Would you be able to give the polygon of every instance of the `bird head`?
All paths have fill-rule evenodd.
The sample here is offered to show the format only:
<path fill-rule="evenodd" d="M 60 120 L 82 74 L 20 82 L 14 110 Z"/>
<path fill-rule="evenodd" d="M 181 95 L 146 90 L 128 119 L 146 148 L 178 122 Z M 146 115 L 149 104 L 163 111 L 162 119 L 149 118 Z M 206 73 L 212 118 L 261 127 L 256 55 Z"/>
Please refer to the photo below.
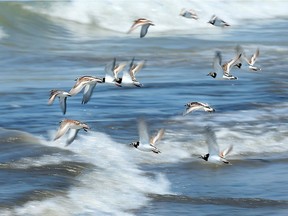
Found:
<path fill-rule="evenodd" d="M 83 125 L 81 125 L 84 131 L 87 132 L 88 132 L 88 131 L 90 128 L 87 124 L 83 123 L 81 124 Z"/>
<path fill-rule="evenodd" d="M 216 78 L 217 74 L 216 72 L 210 72 L 206 75 L 208 76 L 212 76 L 210 77 Z"/>
<path fill-rule="evenodd" d="M 136 148 L 139 146 L 140 142 L 138 141 L 130 143 L 130 146 L 132 146 Z"/>
<path fill-rule="evenodd" d="M 202 155 L 198 157 L 201 158 L 206 161 L 208 161 L 209 156 L 209 152 L 208 154 Z"/>

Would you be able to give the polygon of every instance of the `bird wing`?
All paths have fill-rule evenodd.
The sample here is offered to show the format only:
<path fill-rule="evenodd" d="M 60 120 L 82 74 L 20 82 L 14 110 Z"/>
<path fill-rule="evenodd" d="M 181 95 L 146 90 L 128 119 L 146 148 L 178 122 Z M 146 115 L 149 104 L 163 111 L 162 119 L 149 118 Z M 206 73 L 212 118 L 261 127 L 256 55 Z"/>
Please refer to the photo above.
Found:
<path fill-rule="evenodd" d="M 94 83 L 86 85 L 84 91 L 82 100 L 82 104 L 86 104 L 90 99 L 93 93 L 93 91 L 96 85 L 96 83 Z"/>
<path fill-rule="evenodd" d="M 133 31 L 138 27 L 144 24 L 142 23 L 140 23 L 135 21 L 132 25 L 127 33 L 131 33 Z"/>
<path fill-rule="evenodd" d="M 225 158 L 233 149 L 233 145 L 229 145 L 227 148 L 220 152 L 219 156 L 223 158 Z"/>
<path fill-rule="evenodd" d="M 140 62 L 136 65 L 134 63 L 130 68 L 130 75 L 132 80 L 135 81 L 136 81 L 136 73 L 138 73 L 143 67 L 146 61 L 145 60 Z"/>
<path fill-rule="evenodd" d="M 114 74 L 115 79 L 119 78 L 118 77 L 118 74 L 126 67 L 127 63 L 121 63 L 119 64 L 115 67 L 113 72 Z"/>
<path fill-rule="evenodd" d="M 79 78 L 73 87 L 69 92 L 69 94 L 71 94 L 73 96 L 79 93 L 84 87 L 84 86 L 88 83 L 82 80 L 81 82 L 81 78 L 80 80 Z"/>
<path fill-rule="evenodd" d="M 163 136 L 165 132 L 165 131 L 163 128 L 159 130 L 155 136 L 151 137 L 150 141 L 150 145 L 153 145 L 154 146 L 156 142 L 157 142 L 161 139 L 162 139 Z"/>
<path fill-rule="evenodd" d="M 259 55 L 259 49 L 257 48 L 256 52 L 251 56 L 250 61 L 250 65 L 254 65 Z"/>
<path fill-rule="evenodd" d="M 210 18 L 209 22 L 213 22 L 217 17 L 215 14 L 214 15 L 213 14 L 211 18 Z"/>
<path fill-rule="evenodd" d="M 79 131 L 79 129 L 70 129 L 70 131 L 68 137 L 66 141 L 66 146 L 70 145 L 75 139 Z"/>
<path fill-rule="evenodd" d="M 245 55 L 244 50 L 242 46 L 238 44 L 235 48 L 236 54 L 236 56 L 241 54 L 241 55 L 240 59 L 233 65 L 241 64 L 240 65 L 239 69 L 241 67 L 242 63 L 242 59 L 246 57 L 243 56 Z"/>
<path fill-rule="evenodd" d="M 129 66 L 129 72 L 135 67 L 134 63 L 135 57 L 133 57 Z"/>
<path fill-rule="evenodd" d="M 140 38 L 142 38 L 147 34 L 148 30 L 148 29 L 151 24 L 147 23 L 149 24 L 146 24 L 142 25 L 140 34 Z"/>
<path fill-rule="evenodd" d="M 113 61 L 107 64 L 106 63 L 105 69 L 106 75 L 108 75 L 114 77 L 115 76 L 114 71 L 113 73 L 116 63 L 116 58 L 114 58 Z"/>
<path fill-rule="evenodd" d="M 50 96 L 48 101 L 48 105 L 54 104 L 53 103 L 58 93 L 58 91 L 56 90 L 51 90 Z"/>
<path fill-rule="evenodd" d="M 223 69 L 224 75 L 229 76 L 230 74 L 230 70 L 240 59 L 242 55 L 242 53 L 237 54 L 233 59 L 232 59 L 223 65 Z"/>
<path fill-rule="evenodd" d="M 188 114 L 193 111 L 203 108 L 202 106 L 199 106 L 195 104 L 196 105 L 193 104 L 189 106 L 188 105 L 185 111 L 183 112 L 183 116 Z"/>
<path fill-rule="evenodd" d="M 149 143 L 149 139 L 148 128 L 146 123 L 143 119 L 139 119 L 141 120 L 138 120 L 138 126 L 139 140 L 141 145 L 148 145 Z"/>
<path fill-rule="evenodd" d="M 213 67 L 216 73 L 221 73 L 223 70 L 221 66 L 222 58 L 221 53 L 220 51 L 216 51 L 215 54 L 213 61 Z"/>
<path fill-rule="evenodd" d="M 208 153 L 211 155 L 218 155 L 219 153 L 219 147 L 217 142 L 215 133 L 212 129 L 211 127 L 207 127 L 206 130 L 206 142 L 208 146 Z"/>
<path fill-rule="evenodd" d="M 66 103 L 67 97 L 59 97 L 59 101 L 61 109 L 64 115 L 65 115 L 66 111 Z"/>
<path fill-rule="evenodd" d="M 69 122 L 63 121 L 62 121 L 57 132 L 56 133 L 54 140 L 54 141 L 58 139 L 62 136 L 69 130 L 70 124 Z"/>

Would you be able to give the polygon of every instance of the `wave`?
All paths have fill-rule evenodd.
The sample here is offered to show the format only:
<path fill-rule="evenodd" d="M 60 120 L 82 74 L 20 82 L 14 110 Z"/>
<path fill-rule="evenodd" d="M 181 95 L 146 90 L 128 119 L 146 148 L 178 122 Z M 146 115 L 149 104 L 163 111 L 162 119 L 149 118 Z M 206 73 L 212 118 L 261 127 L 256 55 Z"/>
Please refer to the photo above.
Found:
<path fill-rule="evenodd" d="M 96 24 L 105 29 L 122 32 L 126 32 L 129 28 L 133 20 L 134 20 L 140 17 L 145 17 L 154 21 L 157 27 L 154 31 L 169 31 L 177 29 L 186 30 L 188 24 L 193 28 L 203 26 L 207 27 L 207 22 L 214 13 L 233 25 L 239 25 L 245 20 L 273 19 L 276 18 L 283 17 L 287 18 L 287 13 L 282 1 L 278 2 L 263 1 L 259 0 L 249 1 L 230 1 L 226 0 L 218 1 L 216 5 L 212 0 L 207 2 L 176 0 L 170 1 L 168 4 L 154 0 L 145 0 L 132 5 L 130 0 L 113 1 L 105 0 L 93 2 L 89 1 L 74 0 L 68 3 L 58 3 L 52 4 L 49 8 L 49 12 L 43 9 L 42 11 L 50 16 L 85 24 Z M 179 16 L 179 13 L 182 8 L 193 8 L 199 15 L 199 22 L 192 22 Z M 269 9 L 273 6 L 273 10 Z"/>
<path fill-rule="evenodd" d="M 217 205 L 234 206 L 244 208 L 265 208 L 269 207 L 282 208 L 287 208 L 288 202 L 288 201 L 284 200 L 272 200 L 268 199 L 252 198 L 236 198 L 226 197 L 228 198 L 222 197 L 221 198 L 215 197 L 193 197 L 181 195 L 151 195 L 155 200 L 163 202 L 167 202 L 191 204 L 199 204 L 206 205 L 208 204 Z"/>
<path fill-rule="evenodd" d="M 172 143 L 179 147 L 186 148 L 195 159 L 200 155 L 207 153 L 208 149 L 206 144 L 205 129 L 206 126 L 211 126 L 215 132 L 220 149 L 224 149 L 231 144 L 234 146 L 233 151 L 227 156 L 233 160 L 238 160 L 256 157 L 257 158 L 263 158 L 285 157 L 285 155 L 288 150 L 286 143 L 288 142 L 286 131 L 286 123 L 287 119 L 283 117 L 287 111 L 287 103 L 283 103 L 279 104 L 268 104 L 261 107 L 260 104 L 255 106 L 255 109 L 234 111 L 222 113 L 216 112 L 212 115 L 208 115 L 196 113 L 183 117 L 184 116 L 177 116 L 173 117 L 169 120 L 169 124 L 174 126 L 170 129 L 164 138 L 168 138 L 167 142 Z M 162 148 L 167 148 L 164 144 Z M 277 121 L 277 127 L 275 124 Z"/>
<path fill-rule="evenodd" d="M 189 115 L 185 120 L 181 117 L 167 119 L 166 126 L 173 126 L 166 131 L 165 137 L 158 146 L 162 153 L 158 155 L 140 152 L 126 144 L 115 142 L 108 134 L 91 131 L 85 135 L 80 133 L 78 137 L 69 148 L 65 147 L 65 140 L 60 139 L 55 142 L 51 141 L 55 131 L 49 132 L 49 139 L 38 138 L 26 133 L 2 129 L 1 138 L 9 136 L 10 143 L 33 142 L 34 145 L 18 146 L 15 152 L 21 152 L 22 158 L 11 157 L 11 161 L 5 162 L 6 166 L 1 163 L 1 168 L 24 169 L 24 170 L 43 169 L 51 171 L 56 167 L 59 172 L 56 174 L 77 180 L 77 184 L 57 190 L 65 190 L 48 197 L 44 194 L 42 198 L 26 202 L 22 205 L 11 209 L 17 215 L 42 215 L 48 213 L 62 215 L 98 214 L 131 215 L 133 211 L 147 205 L 153 199 L 158 199 L 175 198 L 170 190 L 170 182 L 164 175 L 153 170 L 148 172 L 142 170 L 142 164 L 150 164 L 177 163 L 189 160 L 199 165 L 198 155 L 206 154 L 207 148 L 203 131 L 206 122 L 210 122 L 215 129 L 218 142 L 221 148 L 233 143 L 235 147 L 229 156 L 233 165 L 242 164 L 241 157 L 246 159 L 255 154 L 261 154 L 262 158 L 264 153 L 270 154 L 288 150 L 285 146 L 287 142 L 286 129 L 286 124 L 277 124 L 277 130 L 272 128 L 273 124 L 269 125 L 269 118 L 277 113 L 285 112 L 285 108 L 279 106 L 278 108 L 273 107 L 260 110 L 254 110 L 212 115 L 198 114 L 193 115 L 193 121 L 189 121 Z M 211 198 L 193 199 L 189 198 L 187 202 L 213 204 L 244 205 L 244 207 L 251 207 L 249 203 L 257 205 L 267 202 L 273 205 L 283 204 L 272 201 L 235 199 L 231 201 L 224 199 Z M 36 155 L 27 155 L 23 153 L 23 148 L 28 148 L 28 153 L 33 148 L 33 153 L 36 145 L 41 149 Z M 263 118 L 267 118 L 267 124 L 263 123 Z M 25 139 L 14 139 L 24 135 Z M 252 162 L 245 165 L 253 166 Z M 74 174 L 64 175 L 65 172 Z M 238 122 L 235 127 L 234 121 Z M 47 148 L 52 150 L 47 152 Z M 254 128 L 252 132 L 250 127 Z M 4 141 L 1 146 L 5 145 Z M 10 213 L 10 209 L 6 215 Z"/>
<path fill-rule="evenodd" d="M 21 143 L 28 143 L 35 144 L 40 142 L 41 141 L 32 135 L 26 132 L 15 130 L 7 129 L 0 127 L 0 137 L 1 137 L 0 141 L 0 145 L 5 145 Z"/>
<path fill-rule="evenodd" d="M 142 171 L 136 159 L 140 155 L 128 146 L 116 143 L 106 134 L 94 132 L 90 132 L 87 136 L 80 136 L 68 149 L 62 141 L 56 142 L 47 141 L 42 138 L 38 145 L 43 148 L 42 155 L 38 154 L 31 157 L 29 156 L 18 159 L 12 159 L 4 164 L 1 164 L 1 168 L 17 170 L 30 170 L 40 169 L 42 173 L 47 173 L 47 176 L 54 175 L 63 176 L 64 180 L 69 187 L 57 187 L 53 197 L 50 192 L 56 189 L 51 186 L 55 183 L 47 181 L 51 188 L 49 189 L 50 193 L 43 192 L 43 197 L 36 200 L 29 201 L 11 210 L 15 215 L 44 215 L 48 213 L 56 215 L 96 215 L 105 215 L 109 214 L 116 215 L 131 215 L 131 211 L 145 206 L 150 200 L 147 194 L 170 194 L 170 184 L 164 175 L 153 172 L 149 173 Z M 73 182 L 77 181 L 76 185 L 70 185 L 66 178 L 74 178 Z M 53 152 L 43 151 L 47 148 L 53 148 Z M 17 152 L 21 152 L 21 146 L 18 146 Z M 47 183 L 41 182 L 36 184 L 47 185 Z M 7 213 L 1 212 L 5 215 L 9 215 L 10 209 Z M 14 133 L 14 137 L 18 137 L 18 133 Z M 147 154 L 146 159 L 152 154 Z M 29 188 L 34 188 L 31 184 Z M 30 147 L 23 146 L 25 149 Z M 54 150 L 58 149 L 58 153 Z M 37 190 L 42 191 L 38 187 Z M 29 200 L 26 196 L 25 200 Z"/>
<path fill-rule="evenodd" d="M 226 0 L 218 1 L 216 5 L 213 1 L 193 1 L 175 0 L 169 1 L 169 4 L 155 0 L 146 0 L 133 4 L 128 0 L 110 1 L 112 0 L 90 1 L 75 0 L 67 2 L 56 2 L 38 1 L 26 3 L 2 3 L 3 8 L 10 13 L 5 13 L 7 20 L 12 19 L 15 14 L 23 19 L 30 19 L 32 23 L 37 22 L 36 27 L 46 29 L 47 23 L 39 22 L 39 20 L 47 19 L 53 23 L 52 30 L 55 30 L 55 26 L 62 27 L 77 35 L 91 34 L 95 35 L 95 31 L 99 34 L 105 34 L 117 36 L 125 35 L 135 19 L 142 17 L 148 18 L 156 24 L 150 28 L 151 36 L 169 32 L 169 34 L 203 34 L 211 32 L 215 33 L 217 30 L 206 22 L 215 14 L 233 26 L 241 26 L 248 25 L 252 23 L 256 24 L 270 22 L 274 20 L 287 19 L 287 13 L 285 9 L 288 5 L 288 2 L 278 1 L 274 2 L 257 0 L 251 1 L 230 1 Z M 182 8 L 193 8 L 198 14 L 200 20 L 193 20 L 184 18 L 178 15 Z M 33 28 L 26 27 L 29 31 L 33 31 Z M 17 23 L 12 24 L 17 26 Z M 273 7 L 273 10 L 269 9 Z"/>
<path fill-rule="evenodd" d="M 0 41 L 3 37 L 4 38 L 8 36 L 5 32 L 1 26 L 0 27 Z"/>

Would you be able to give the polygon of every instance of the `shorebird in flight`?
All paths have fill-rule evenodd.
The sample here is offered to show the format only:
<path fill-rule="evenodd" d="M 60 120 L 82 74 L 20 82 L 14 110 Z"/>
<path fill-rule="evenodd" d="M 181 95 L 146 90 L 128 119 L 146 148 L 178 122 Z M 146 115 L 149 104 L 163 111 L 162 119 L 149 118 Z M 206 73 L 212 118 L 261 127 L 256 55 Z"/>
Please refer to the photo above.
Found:
<path fill-rule="evenodd" d="M 186 104 L 185 105 L 186 109 L 185 110 L 183 113 L 183 116 L 186 115 L 191 112 L 198 110 L 203 110 L 207 112 L 215 112 L 215 109 L 214 109 L 206 103 L 198 102 L 190 102 Z"/>
<path fill-rule="evenodd" d="M 82 100 L 82 104 L 87 104 L 90 99 L 93 93 L 93 91 L 97 83 L 102 83 L 104 79 L 91 76 L 83 76 L 79 78 L 78 78 L 75 80 L 76 82 L 72 89 L 69 92 L 69 94 L 73 96 L 79 93 L 84 88 L 83 96 Z"/>
<path fill-rule="evenodd" d="M 70 93 L 60 90 L 59 90 L 54 89 L 50 91 L 50 96 L 48 101 L 48 105 L 52 105 L 56 97 L 60 98 L 59 99 L 60 106 L 62 111 L 65 116 L 66 112 L 66 107 L 67 107 L 66 103 L 67 97 L 70 97 L 71 95 Z"/>
<path fill-rule="evenodd" d="M 87 132 L 88 129 L 90 129 L 88 125 L 84 123 L 77 120 L 65 119 L 61 121 L 60 120 L 60 125 L 58 131 L 57 131 L 55 136 L 54 141 L 58 139 L 68 132 L 70 130 L 68 137 L 66 141 L 66 146 L 70 145 L 75 139 L 80 129 L 82 129 Z"/>
<path fill-rule="evenodd" d="M 204 155 L 202 155 L 199 157 L 208 162 L 219 164 L 224 164 L 222 163 L 229 164 L 231 163 L 226 159 L 226 157 L 232 150 L 233 148 L 233 145 L 229 145 L 227 148 L 222 151 L 219 150 L 219 146 L 217 142 L 215 133 L 212 129 L 211 127 L 207 127 L 206 130 L 206 142 L 208 146 L 208 153 Z"/>
<path fill-rule="evenodd" d="M 194 10 L 192 9 L 186 10 L 188 9 L 183 8 L 180 12 L 180 13 L 179 15 L 184 17 L 187 18 L 196 19 L 197 21 L 198 17 L 198 16 Z"/>
<path fill-rule="evenodd" d="M 148 29 L 151 25 L 154 26 L 155 24 L 151 21 L 147 19 L 143 18 L 138 18 L 140 19 L 135 20 L 133 24 L 127 33 L 131 33 L 133 31 L 137 28 L 141 26 L 140 37 L 141 38 L 142 38 L 147 34 L 148 30 Z"/>
<path fill-rule="evenodd" d="M 106 75 L 105 76 L 102 81 L 104 82 L 102 83 L 111 83 L 116 85 L 117 86 L 121 87 L 122 78 L 118 78 L 119 73 L 124 70 L 125 66 L 126 68 L 127 63 L 122 63 L 116 64 L 116 58 L 114 58 L 112 63 L 108 63 L 105 68 Z"/>
<path fill-rule="evenodd" d="M 215 15 L 214 14 L 208 22 L 209 23 L 215 26 L 220 27 L 226 27 L 230 26 L 229 24 Z"/>
<path fill-rule="evenodd" d="M 138 120 L 138 125 L 139 141 L 133 142 L 129 145 L 131 145 L 141 151 L 148 152 L 161 153 L 159 149 L 155 146 L 156 142 L 158 142 L 163 136 L 165 131 L 163 128 L 158 131 L 156 135 L 149 138 L 148 128 L 146 123 L 143 119 L 139 119 L 141 120 Z"/>

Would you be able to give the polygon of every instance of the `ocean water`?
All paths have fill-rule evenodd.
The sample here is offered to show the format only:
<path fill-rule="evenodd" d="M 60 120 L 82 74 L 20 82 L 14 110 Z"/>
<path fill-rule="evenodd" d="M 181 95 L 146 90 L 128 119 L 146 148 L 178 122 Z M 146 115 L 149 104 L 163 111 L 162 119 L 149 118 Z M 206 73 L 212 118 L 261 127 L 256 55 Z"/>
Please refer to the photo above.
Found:
<path fill-rule="evenodd" d="M 65 2 L 37 1 L 0 2 L 0 63 L 1 67 L 0 92 L 0 216 L 35 216 L 142 215 L 288 215 L 287 179 L 288 124 L 288 72 L 288 26 L 287 1 L 193 1 L 175 0 L 167 1 L 145 0 L 138 2 L 125 0 L 113 1 L 109 0 L 89 1 L 74 0 Z M 47 105 L 50 89 L 60 89 L 69 91 L 75 82 L 75 78 L 86 75 L 104 77 L 106 64 L 111 62 L 115 56 L 119 62 L 130 62 L 134 56 L 137 61 L 146 60 L 146 65 L 137 75 L 137 79 L 144 84 L 143 88 L 121 87 L 98 84 L 90 101 L 86 105 L 81 104 L 82 93 L 67 99 L 67 115 L 62 114 L 57 99 L 51 107 Z M 250 72 L 245 64 L 241 69 L 233 68 L 232 73 L 239 78 L 233 81 L 214 79 L 206 75 L 213 70 L 212 64 L 215 51 L 221 50 L 224 62 L 235 56 L 235 48 L 239 43 L 248 55 L 252 55 L 258 47 L 261 53 L 256 64 L 263 69 L 258 72 Z M 160 128 L 166 129 L 164 137 L 157 145 L 162 153 L 158 154 L 141 152 L 128 145 L 138 139 L 137 122 L 138 118 L 144 118 L 148 123 L 150 135 Z M 214 130 L 221 150 L 233 143 L 233 151 L 227 157 L 232 165 L 211 165 L 198 157 L 208 152 L 205 131 L 207 125 Z M 53 140 L 60 121 L 65 118 L 79 120 L 87 123 L 91 128 L 87 133 L 80 131 L 76 140 L 69 146 L 65 148 L 65 139 Z M 148 18 L 155 23 L 144 38 L 139 39 L 139 30 L 126 34 L 135 19 L 140 17 Z M 183 117 L 184 105 L 192 101 L 201 101 L 209 104 L 217 111 L 212 114 L 198 111 Z M 221 29 L 206 23 L 214 13 L 229 23 L 232 27 Z M 178 16 L 181 8 L 193 8 L 198 14 L 199 20 L 188 19 Z"/>

